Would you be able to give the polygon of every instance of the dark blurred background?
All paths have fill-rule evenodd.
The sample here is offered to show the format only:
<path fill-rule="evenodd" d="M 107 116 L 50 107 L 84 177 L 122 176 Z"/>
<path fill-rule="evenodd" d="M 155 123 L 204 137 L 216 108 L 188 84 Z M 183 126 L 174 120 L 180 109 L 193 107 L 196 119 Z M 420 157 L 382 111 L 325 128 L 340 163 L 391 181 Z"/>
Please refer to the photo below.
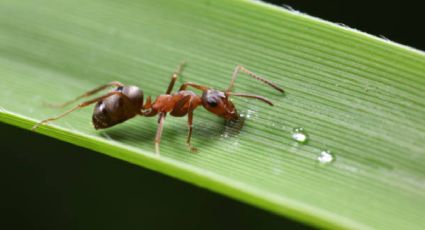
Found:
<path fill-rule="evenodd" d="M 352 28 L 377 36 L 383 36 L 393 41 L 416 48 L 421 50 L 425 50 L 425 35 L 424 26 L 425 18 L 423 1 L 349 1 L 327 0 L 318 1 L 310 0 L 267 0 L 263 2 L 268 2 L 280 6 L 288 6 L 301 12 L 333 22 L 342 23 Z"/>
<path fill-rule="evenodd" d="M 289 229 L 310 229 L 305 226 L 262 210 L 143 168 L 85 149 L 32 132 L 0 123 L 1 146 L 0 181 L 0 229 L 145 229 L 281 229 L 285 226 Z"/>
<path fill-rule="evenodd" d="M 307 229 L 308 227 L 295 222 L 222 196 L 137 166 L 31 132 L 0 123 L 1 153 L 0 179 L 1 183 L 0 192 L 1 202 L 0 229 L 150 229 L 154 228 L 221 229 L 247 228 L 252 229 Z M 382 35 L 394 41 L 420 49 L 425 50 L 425 42 L 422 24 L 424 16 L 420 3 L 406 2 L 395 4 L 370 1 L 366 4 L 355 1 L 268 1 L 278 5 L 288 5 L 299 11 L 334 22 L 338 22 L 377 36 Z M 17 140 L 23 145 L 16 145 Z"/>

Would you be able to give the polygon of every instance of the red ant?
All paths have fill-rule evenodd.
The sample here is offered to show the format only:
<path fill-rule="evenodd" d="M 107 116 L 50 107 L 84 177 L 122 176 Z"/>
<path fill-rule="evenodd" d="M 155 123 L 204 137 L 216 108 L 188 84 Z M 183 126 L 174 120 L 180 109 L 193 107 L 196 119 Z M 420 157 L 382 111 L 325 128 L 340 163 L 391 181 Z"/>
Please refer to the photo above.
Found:
<path fill-rule="evenodd" d="M 234 105 L 229 98 L 231 96 L 243 97 L 257 99 L 273 106 L 271 101 L 261 96 L 243 93 L 235 93 L 231 92 L 239 72 L 243 72 L 283 93 L 284 90 L 267 80 L 256 75 L 250 71 L 239 65 L 234 70 L 229 86 L 225 91 L 221 91 L 204 86 L 189 82 L 184 83 L 176 93 L 170 94 L 173 88 L 177 78 L 183 70 L 185 63 L 181 63 L 177 71 L 173 73 L 170 83 L 165 94 L 158 96 L 153 104 L 149 95 L 144 103 L 144 95 L 142 90 L 135 86 L 126 86 L 119 82 L 114 81 L 89 91 L 71 101 L 54 107 L 64 107 L 81 99 L 92 95 L 111 86 L 117 87 L 105 95 L 84 102 L 58 116 L 46 119 L 36 124 L 31 130 L 37 129 L 40 125 L 56 120 L 65 116 L 74 111 L 92 104 L 96 103 L 92 117 L 92 121 L 95 129 L 103 129 L 108 128 L 125 121 L 138 115 L 149 117 L 154 116 L 158 114 L 158 126 L 155 139 L 155 145 L 156 153 L 159 154 L 159 145 L 163 128 L 164 119 L 169 112 L 171 116 L 180 117 L 188 115 L 188 124 L 189 128 L 187 141 L 190 151 L 197 151 L 190 143 L 192 132 L 193 111 L 200 105 L 201 105 L 210 112 L 222 117 L 226 120 L 238 120 L 239 116 Z M 186 90 L 188 86 L 203 91 L 201 96 L 195 94 L 193 91 Z"/>

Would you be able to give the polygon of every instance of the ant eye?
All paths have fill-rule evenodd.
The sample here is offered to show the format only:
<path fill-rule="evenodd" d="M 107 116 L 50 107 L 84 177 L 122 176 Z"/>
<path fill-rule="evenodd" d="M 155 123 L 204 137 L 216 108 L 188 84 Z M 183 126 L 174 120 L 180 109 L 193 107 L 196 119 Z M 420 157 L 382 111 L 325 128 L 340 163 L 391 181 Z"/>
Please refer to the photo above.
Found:
<path fill-rule="evenodd" d="M 212 108 L 219 106 L 219 105 L 226 97 L 226 95 L 222 92 L 217 90 L 209 89 L 203 93 L 202 99 L 204 104 L 209 107 L 213 107 Z"/>

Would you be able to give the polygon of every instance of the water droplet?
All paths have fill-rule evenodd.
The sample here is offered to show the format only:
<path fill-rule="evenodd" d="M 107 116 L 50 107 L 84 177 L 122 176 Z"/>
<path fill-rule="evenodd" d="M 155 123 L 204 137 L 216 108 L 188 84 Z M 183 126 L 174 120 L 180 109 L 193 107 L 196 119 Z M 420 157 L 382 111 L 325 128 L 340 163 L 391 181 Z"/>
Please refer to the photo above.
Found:
<path fill-rule="evenodd" d="M 330 152 L 332 151 L 326 150 L 325 150 L 321 152 L 317 159 L 319 162 L 319 163 L 323 164 L 327 164 L 331 163 L 335 160 L 335 156 Z"/>
<path fill-rule="evenodd" d="M 304 130 L 303 128 L 294 128 L 292 132 L 292 139 L 298 142 L 302 143 L 306 143 L 308 140 L 308 136 Z"/>

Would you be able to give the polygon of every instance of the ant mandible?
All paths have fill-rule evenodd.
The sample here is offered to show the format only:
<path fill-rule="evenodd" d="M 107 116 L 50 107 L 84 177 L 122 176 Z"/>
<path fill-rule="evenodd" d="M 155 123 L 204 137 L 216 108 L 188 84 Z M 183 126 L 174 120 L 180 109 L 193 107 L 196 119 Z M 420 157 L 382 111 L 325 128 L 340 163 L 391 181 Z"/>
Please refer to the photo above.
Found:
<path fill-rule="evenodd" d="M 234 105 L 228 97 L 233 96 L 257 99 L 273 106 L 272 102 L 264 97 L 245 93 L 237 93 L 231 92 L 239 72 L 245 73 L 253 78 L 262 82 L 283 93 L 285 91 L 273 83 L 257 75 L 238 64 L 233 73 L 229 86 L 226 90 L 222 91 L 190 82 L 184 83 L 176 93 L 170 94 L 173 88 L 177 78 L 183 70 L 185 63 L 182 63 L 173 74 L 170 82 L 165 94 L 159 95 L 153 103 L 151 99 L 149 95 L 144 104 L 143 91 L 135 86 L 126 86 L 119 82 L 114 81 L 91 90 L 76 98 L 63 104 L 53 107 L 64 107 L 83 98 L 90 96 L 109 87 L 117 87 L 105 95 L 81 103 L 69 110 L 55 117 L 49 118 L 34 125 L 33 130 L 37 129 L 39 126 L 61 118 L 76 110 L 90 105 L 96 103 L 93 113 L 92 120 L 95 129 L 103 129 L 108 128 L 132 118 L 137 115 L 151 117 L 158 114 L 158 126 L 155 139 L 155 148 L 157 155 L 160 152 L 159 145 L 162 133 L 164 120 L 168 112 L 171 116 L 182 117 L 188 114 L 188 128 L 189 126 L 187 141 L 190 151 L 194 152 L 196 149 L 191 144 L 193 115 L 193 111 L 200 105 L 210 112 L 222 117 L 226 120 L 238 120 L 239 116 Z M 186 90 L 189 86 L 202 91 L 202 95 L 200 96 L 191 91 Z"/>

